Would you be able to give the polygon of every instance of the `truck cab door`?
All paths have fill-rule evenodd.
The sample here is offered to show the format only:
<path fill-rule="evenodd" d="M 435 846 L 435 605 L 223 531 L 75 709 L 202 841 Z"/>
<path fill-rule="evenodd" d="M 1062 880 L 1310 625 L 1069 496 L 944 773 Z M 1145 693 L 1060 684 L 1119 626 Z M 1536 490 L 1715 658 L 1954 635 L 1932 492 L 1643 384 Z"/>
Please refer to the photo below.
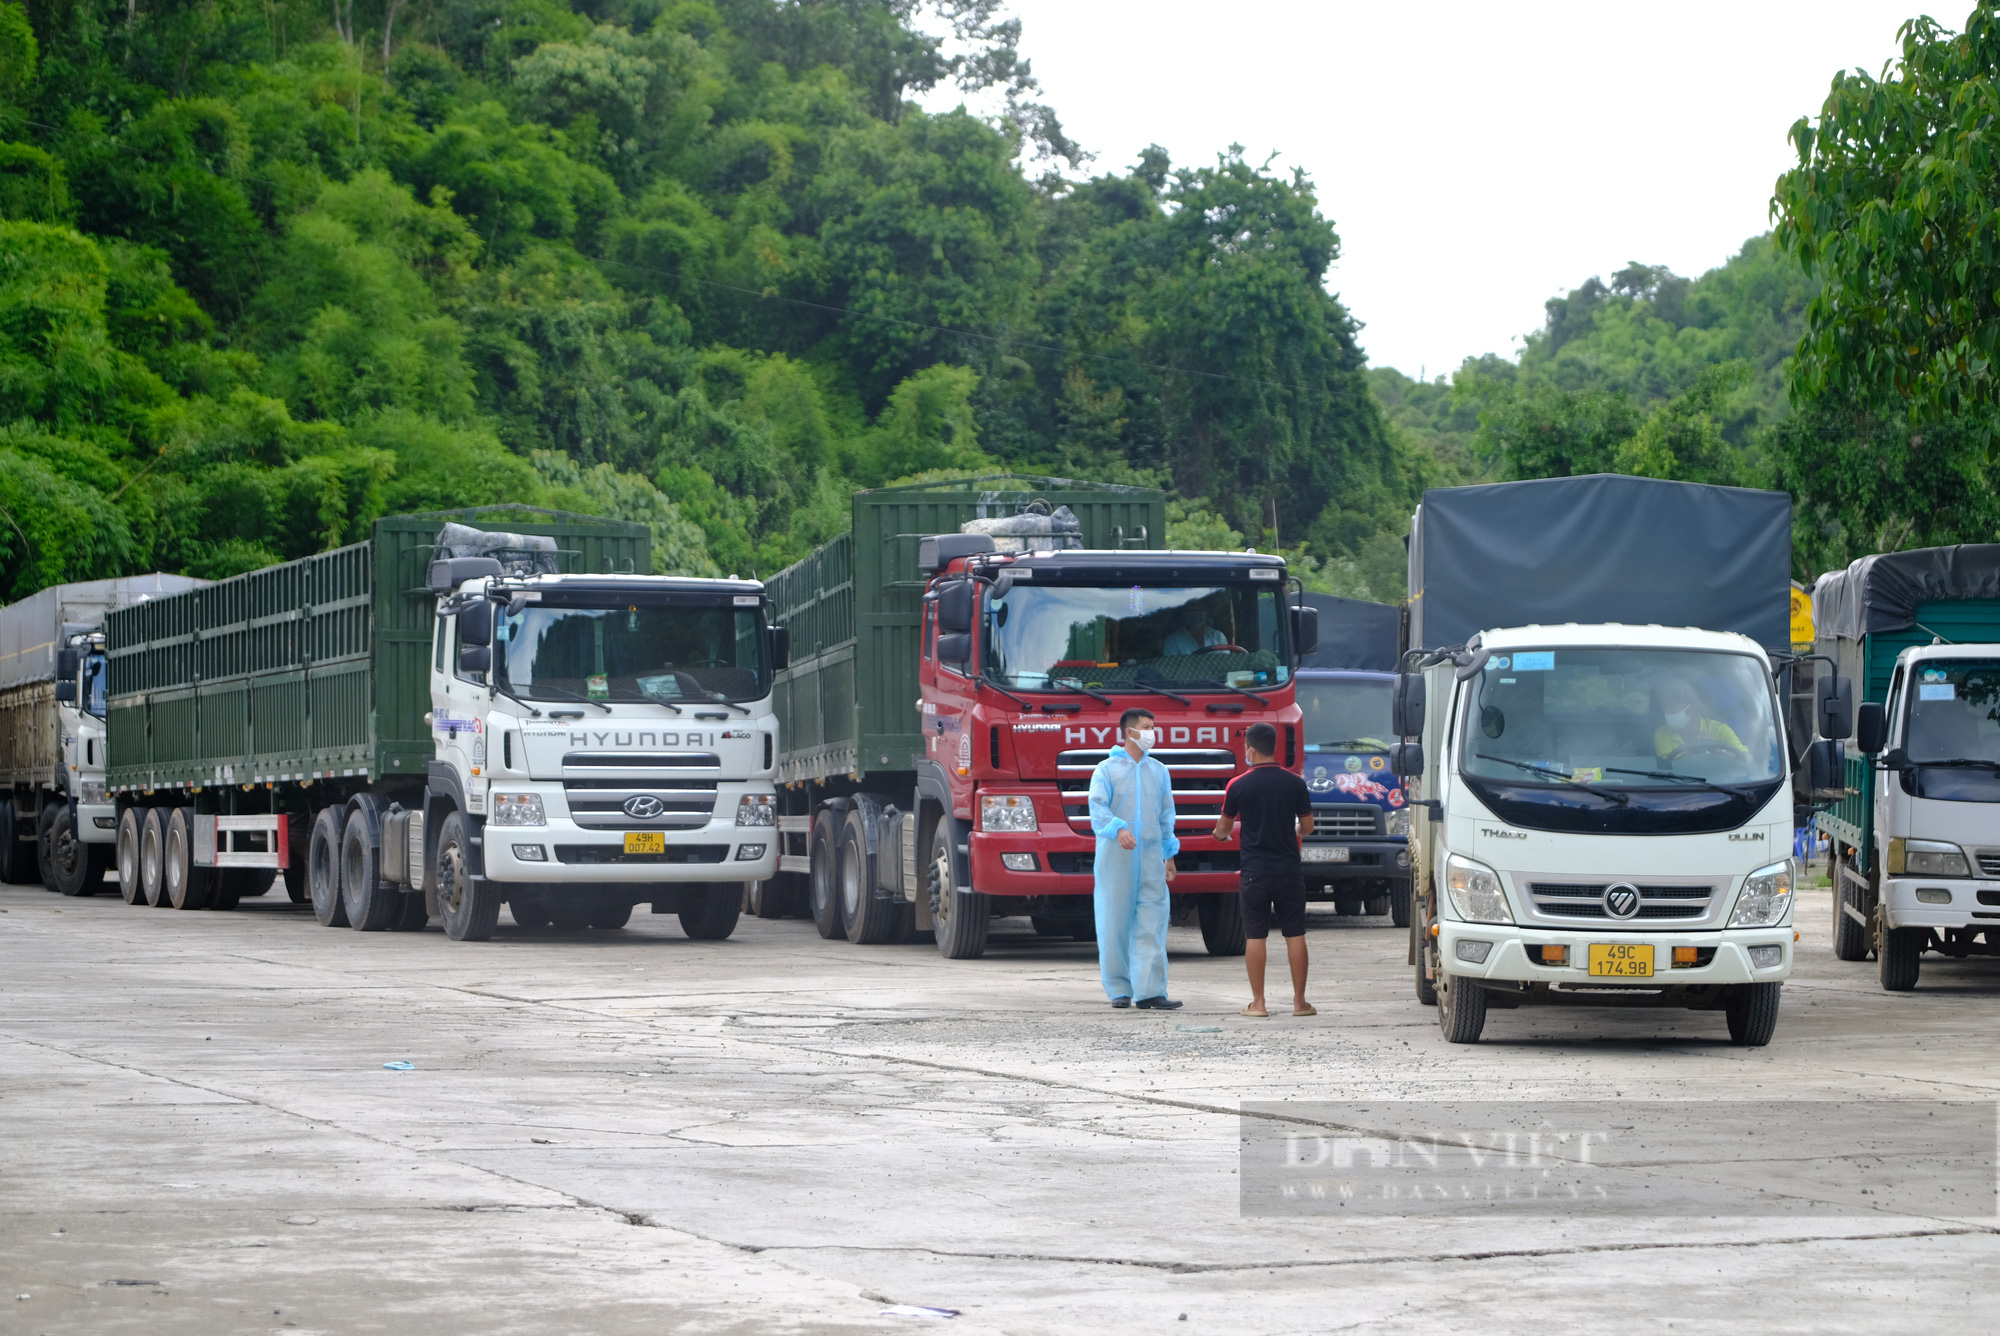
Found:
<path fill-rule="evenodd" d="M 469 673 L 461 668 L 462 642 L 457 616 L 438 618 L 432 672 L 432 732 L 437 758 L 453 768 L 469 793 L 485 767 L 485 723 L 490 697 L 485 673 Z"/>

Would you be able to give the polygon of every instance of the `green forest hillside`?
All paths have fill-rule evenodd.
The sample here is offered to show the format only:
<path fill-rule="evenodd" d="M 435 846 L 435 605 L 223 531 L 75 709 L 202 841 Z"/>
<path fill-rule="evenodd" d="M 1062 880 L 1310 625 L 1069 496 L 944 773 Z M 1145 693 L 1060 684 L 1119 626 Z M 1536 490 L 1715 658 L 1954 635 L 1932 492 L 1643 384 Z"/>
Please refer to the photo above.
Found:
<path fill-rule="evenodd" d="M 989 0 L 949 0 L 960 56 L 910 27 L 913 0 L 335 0 L 331 7 L 284 0 L 0 0 L 0 558 L 0 598 L 56 581 L 159 568 L 218 577 L 354 539 L 380 513 L 508 500 L 649 521 L 668 570 L 769 574 L 845 526 L 849 490 L 936 470 L 1026 469 L 1169 485 L 1180 541 L 1264 541 L 1349 564 L 1386 551 L 1431 465 L 1395 444 L 1366 385 L 1352 320 L 1322 284 L 1339 242 L 1303 176 L 1275 176 L 1236 154 L 1181 168 L 1153 150 L 1132 168 L 1071 184 L 1044 167 L 1078 159 Z M 917 110 L 914 95 L 950 83 L 1003 90 L 1010 112 L 997 122 Z"/>

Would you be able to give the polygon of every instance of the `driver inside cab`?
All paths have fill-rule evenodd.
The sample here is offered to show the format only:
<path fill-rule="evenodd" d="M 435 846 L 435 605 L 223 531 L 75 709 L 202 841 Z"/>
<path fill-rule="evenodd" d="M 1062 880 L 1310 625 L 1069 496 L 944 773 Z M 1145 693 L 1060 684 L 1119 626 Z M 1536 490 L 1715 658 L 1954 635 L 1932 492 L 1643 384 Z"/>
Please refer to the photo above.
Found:
<path fill-rule="evenodd" d="M 1209 625 L 1207 612 L 1198 601 L 1186 605 L 1182 611 L 1182 627 L 1167 636 L 1163 648 L 1164 656 L 1184 656 L 1229 643 L 1227 637 L 1220 629 Z"/>
<path fill-rule="evenodd" d="M 1655 753 L 1664 764 L 1682 752 L 1706 743 L 1710 751 L 1725 748 L 1747 761 L 1749 757 L 1748 749 L 1733 729 L 1721 721 L 1708 717 L 1696 692 L 1685 680 L 1675 678 L 1667 681 L 1658 688 L 1657 699 L 1662 722 L 1655 731 Z"/>

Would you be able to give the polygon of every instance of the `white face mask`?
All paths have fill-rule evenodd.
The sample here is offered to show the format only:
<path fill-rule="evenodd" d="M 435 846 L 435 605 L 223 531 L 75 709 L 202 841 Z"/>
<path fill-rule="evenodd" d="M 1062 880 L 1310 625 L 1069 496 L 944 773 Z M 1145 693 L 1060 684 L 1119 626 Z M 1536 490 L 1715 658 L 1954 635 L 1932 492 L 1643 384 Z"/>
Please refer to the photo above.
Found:
<path fill-rule="evenodd" d="M 1692 718 L 1691 711 L 1684 708 L 1675 712 L 1667 713 L 1663 716 L 1665 722 L 1669 727 L 1677 730 L 1687 727 Z"/>
<path fill-rule="evenodd" d="M 1136 732 L 1133 739 L 1137 744 L 1142 752 L 1149 752 L 1154 746 L 1157 735 L 1154 729 L 1143 729 Z"/>

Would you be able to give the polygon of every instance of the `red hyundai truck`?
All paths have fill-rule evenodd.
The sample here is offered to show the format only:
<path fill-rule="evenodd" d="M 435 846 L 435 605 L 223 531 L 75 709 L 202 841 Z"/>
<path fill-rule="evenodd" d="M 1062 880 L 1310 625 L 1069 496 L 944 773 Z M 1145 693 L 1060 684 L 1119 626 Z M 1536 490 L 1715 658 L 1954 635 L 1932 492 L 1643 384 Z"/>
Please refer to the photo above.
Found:
<path fill-rule="evenodd" d="M 1165 498 L 1152 489 L 1008 476 L 858 492 L 850 531 L 768 581 L 776 618 L 789 627 L 793 657 L 778 681 L 780 873 L 751 892 L 751 912 L 769 917 L 808 911 L 823 935 L 864 943 L 902 941 L 929 931 L 947 958 L 980 957 L 993 919 L 1025 915 L 1041 936 L 1094 936 L 1090 772 L 1118 740 L 1120 716 L 1130 707 L 1152 711 L 1160 739 L 1152 754 L 1170 770 L 1181 846 L 1171 889 L 1175 922 L 1198 921 L 1211 954 L 1242 953 L 1238 849 L 1211 837 L 1228 781 L 1245 768 L 1244 733 L 1255 722 L 1276 726 L 1282 763 L 1297 771 L 1303 752 L 1293 681 L 1299 654 L 1317 643 L 1317 611 L 1296 603 L 1282 558 L 1254 552 L 1160 551 Z"/>

